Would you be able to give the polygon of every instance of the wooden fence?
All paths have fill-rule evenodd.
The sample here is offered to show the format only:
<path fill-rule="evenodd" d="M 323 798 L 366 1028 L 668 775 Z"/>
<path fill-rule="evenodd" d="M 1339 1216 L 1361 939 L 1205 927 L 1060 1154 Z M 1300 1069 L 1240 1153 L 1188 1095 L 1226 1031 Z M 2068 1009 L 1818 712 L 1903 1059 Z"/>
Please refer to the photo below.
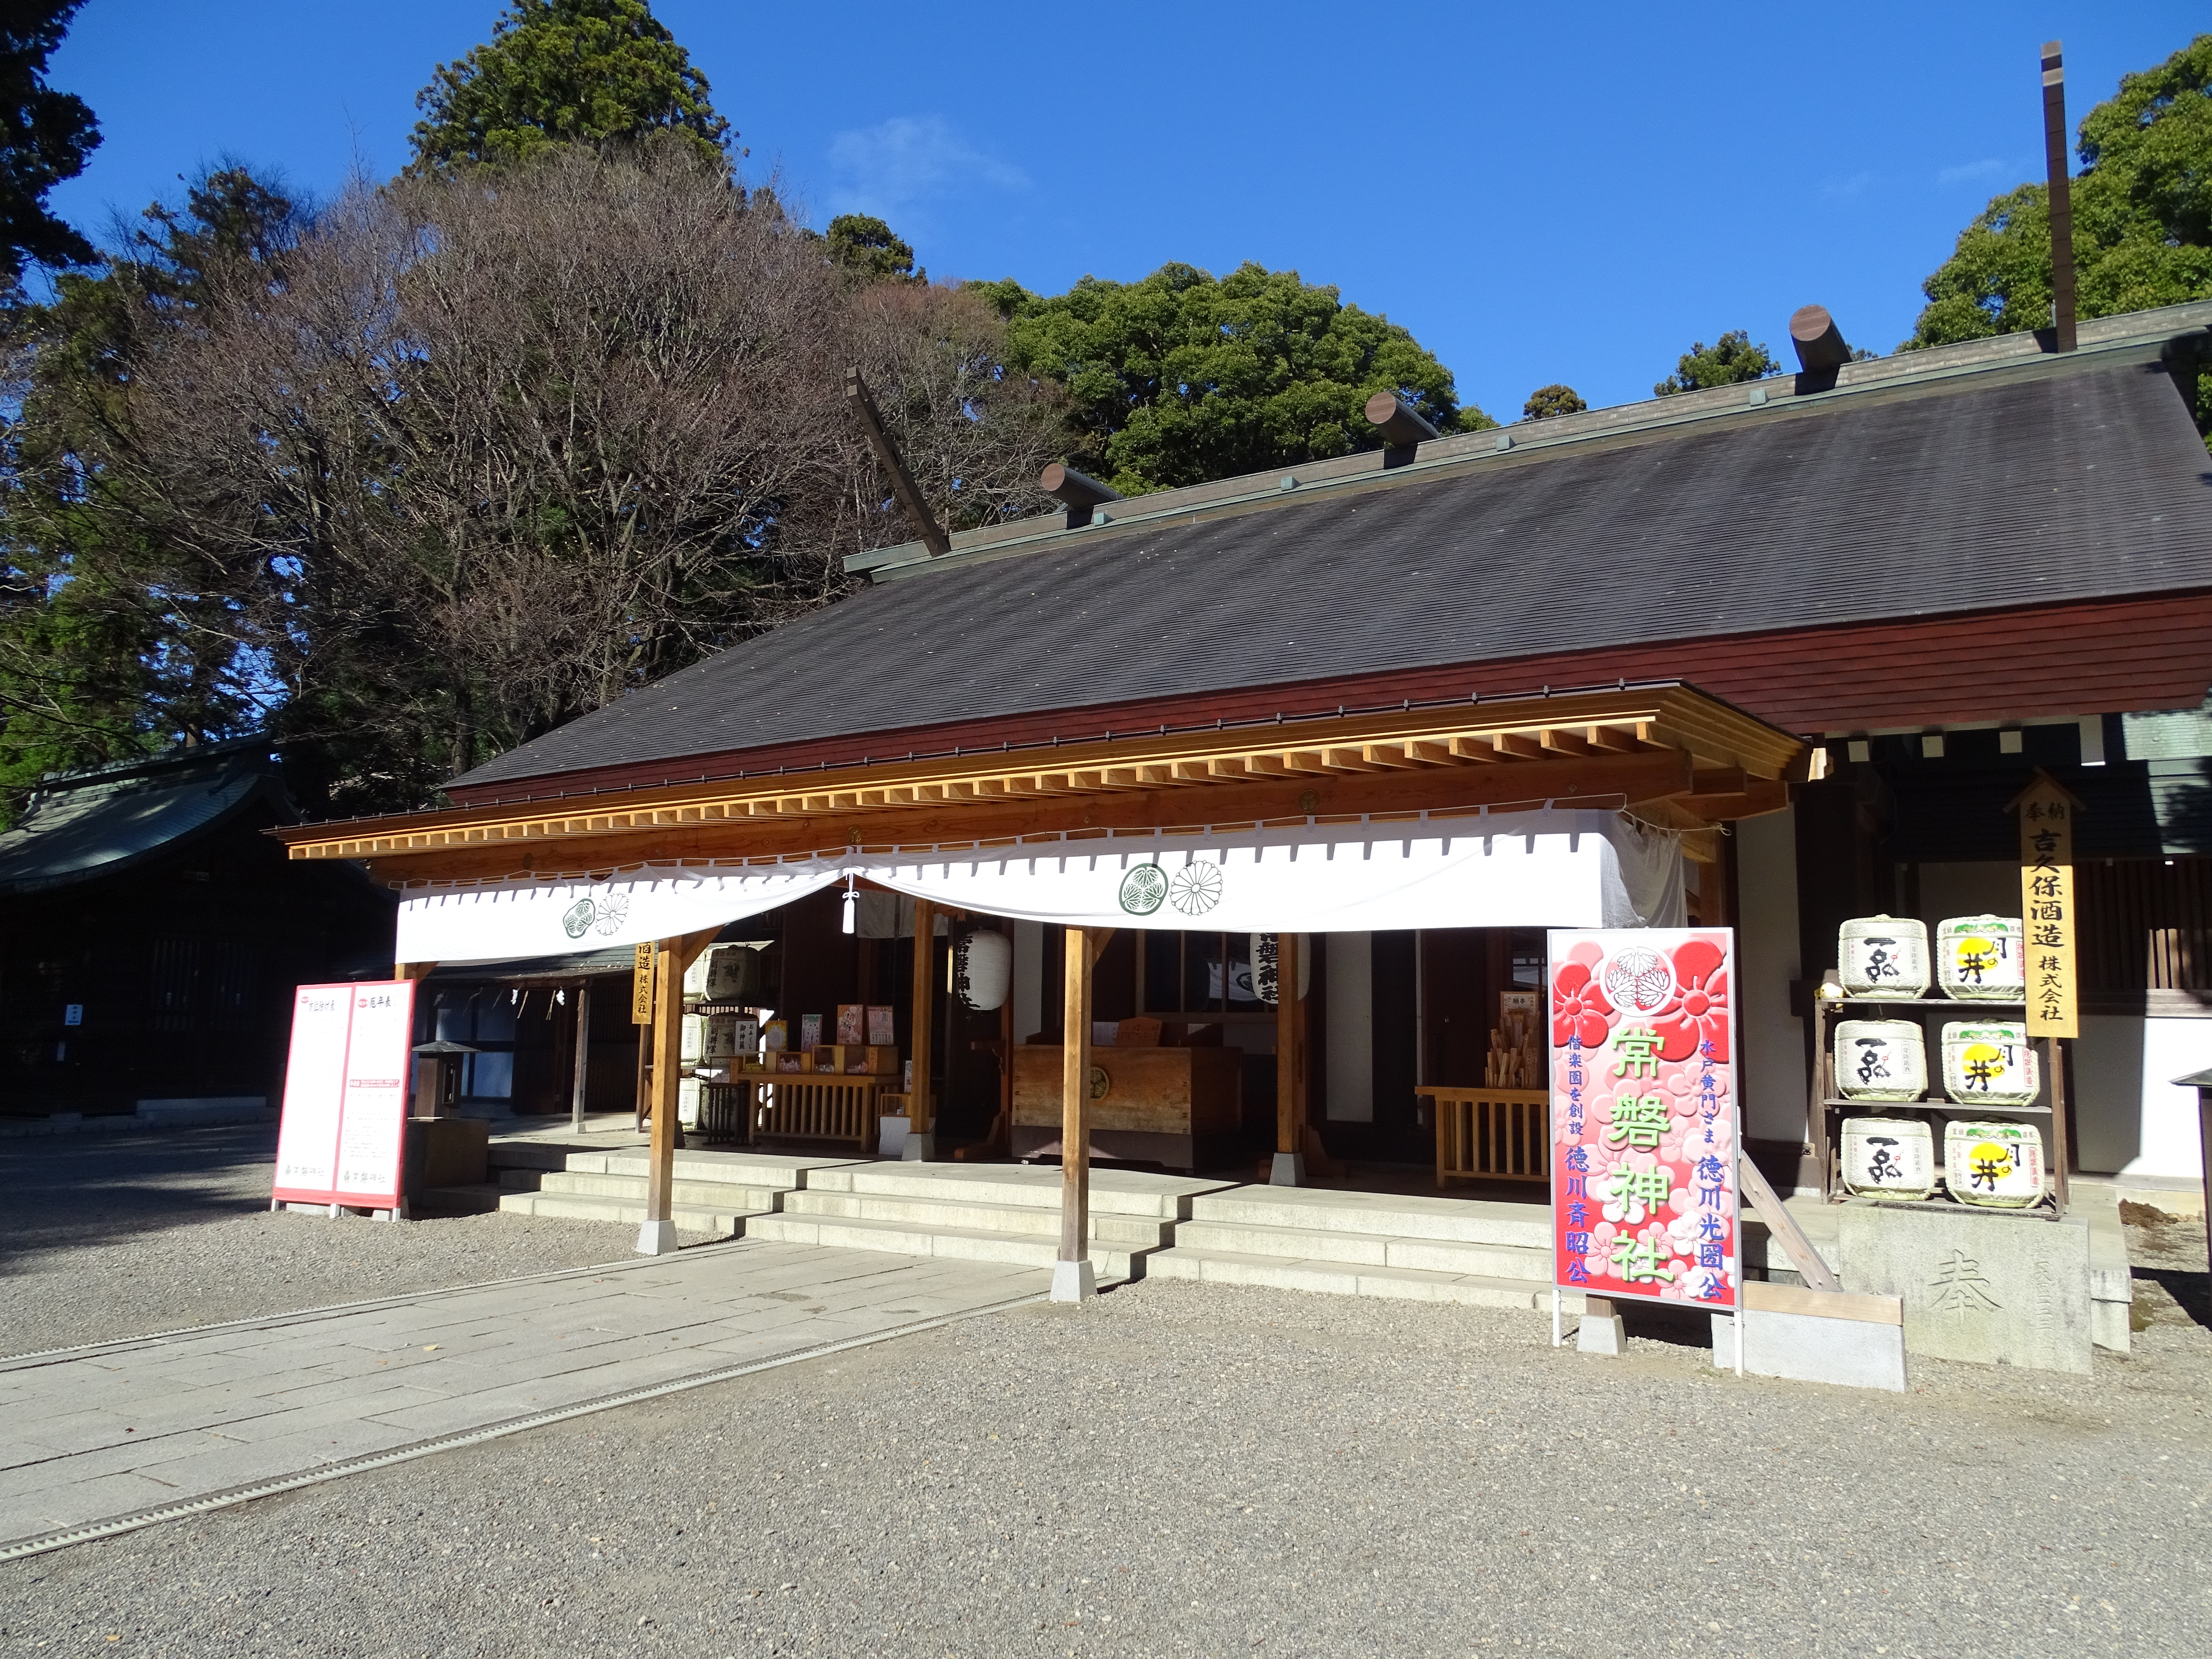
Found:
<path fill-rule="evenodd" d="M 820 1140 L 852 1144 L 864 1152 L 872 1152 L 877 1139 L 879 1091 L 888 1079 L 867 1075 L 802 1074 L 754 1082 L 758 1101 L 753 1117 L 755 1138 Z"/>
<path fill-rule="evenodd" d="M 1548 1180 L 1548 1093 L 1543 1090 L 1431 1087 L 1418 1091 L 1433 1099 L 1436 1114 L 1437 1180 L 1439 1187 L 1456 1181 L 1492 1180 L 1542 1182 Z"/>

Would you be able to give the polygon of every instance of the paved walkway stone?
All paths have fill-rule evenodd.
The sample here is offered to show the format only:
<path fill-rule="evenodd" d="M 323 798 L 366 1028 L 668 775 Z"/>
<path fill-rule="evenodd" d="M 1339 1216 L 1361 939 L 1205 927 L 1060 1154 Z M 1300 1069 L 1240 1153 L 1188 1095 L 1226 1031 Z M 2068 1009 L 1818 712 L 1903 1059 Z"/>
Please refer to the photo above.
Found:
<path fill-rule="evenodd" d="M 748 1241 L 659 1258 L 396 1299 L 361 1308 L 312 1311 L 0 1362 L 0 1546 L 526 1417 L 1043 1295 L 1049 1274 L 1026 1267 Z"/>

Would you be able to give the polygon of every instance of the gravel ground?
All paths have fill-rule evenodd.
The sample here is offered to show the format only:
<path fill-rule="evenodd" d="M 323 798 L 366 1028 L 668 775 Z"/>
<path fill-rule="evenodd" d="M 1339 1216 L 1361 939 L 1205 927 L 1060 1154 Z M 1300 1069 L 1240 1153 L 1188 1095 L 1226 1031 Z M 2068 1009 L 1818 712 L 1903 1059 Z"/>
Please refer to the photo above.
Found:
<path fill-rule="evenodd" d="M 275 1131 L 244 1126 L 94 1139 L 68 1137 L 0 1142 L 0 1355 L 11 1355 L 630 1258 L 630 1240 L 619 1227 L 496 1213 L 390 1224 L 343 1213 L 339 1218 L 269 1210 Z"/>
<path fill-rule="evenodd" d="M 2154 1281 L 2134 1358 L 2100 1361 L 2094 1379 L 1916 1362 L 1914 1392 L 1898 1397 L 1716 1374 L 1706 1349 L 1642 1334 L 1621 1361 L 1552 1350 L 1537 1316 L 1151 1280 L 1080 1309 L 1025 1308 L 0 1568 L 0 1650 L 196 1655 L 1345 1655 L 1480 1653 L 1983 1656 L 2212 1652 L 2212 1335 Z"/>

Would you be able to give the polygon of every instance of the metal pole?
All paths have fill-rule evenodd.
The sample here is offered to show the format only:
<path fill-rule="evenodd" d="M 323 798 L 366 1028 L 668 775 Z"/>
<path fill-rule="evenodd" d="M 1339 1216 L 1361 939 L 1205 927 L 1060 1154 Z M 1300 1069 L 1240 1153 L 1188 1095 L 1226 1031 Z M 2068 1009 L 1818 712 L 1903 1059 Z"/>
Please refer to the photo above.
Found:
<path fill-rule="evenodd" d="M 576 988 L 574 1070 L 572 1097 L 572 1133 L 581 1133 L 585 1125 L 590 1030 L 589 1013 L 592 981 L 586 979 L 580 981 Z"/>

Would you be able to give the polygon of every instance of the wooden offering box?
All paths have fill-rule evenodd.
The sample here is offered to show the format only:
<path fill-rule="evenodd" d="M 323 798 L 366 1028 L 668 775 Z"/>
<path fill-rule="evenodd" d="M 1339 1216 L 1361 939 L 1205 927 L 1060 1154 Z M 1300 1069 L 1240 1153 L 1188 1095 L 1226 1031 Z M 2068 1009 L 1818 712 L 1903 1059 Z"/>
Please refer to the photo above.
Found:
<path fill-rule="evenodd" d="M 1238 1156 L 1243 1051 L 1232 1048 L 1095 1047 L 1088 1116 L 1091 1148 L 1099 1156 L 1190 1171 L 1234 1163 Z M 1060 1046 L 1031 1044 L 1014 1048 L 1012 1152 L 1018 1159 L 1058 1152 L 1062 1124 L 1063 1051 Z"/>

